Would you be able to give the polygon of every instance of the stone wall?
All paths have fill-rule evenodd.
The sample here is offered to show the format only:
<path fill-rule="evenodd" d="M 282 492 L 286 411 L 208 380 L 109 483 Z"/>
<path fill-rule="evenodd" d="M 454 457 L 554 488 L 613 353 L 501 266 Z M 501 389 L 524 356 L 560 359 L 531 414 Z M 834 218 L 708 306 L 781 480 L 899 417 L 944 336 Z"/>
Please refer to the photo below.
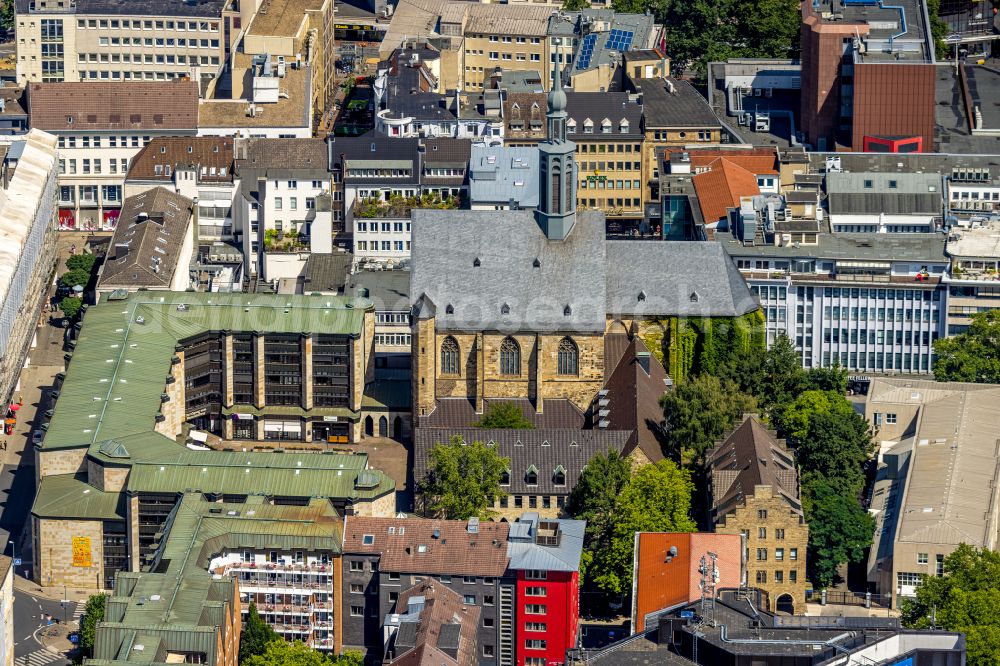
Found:
<path fill-rule="evenodd" d="M 390 491 L 384 495 L 373 500 L 358 500 L 352 506 L 356 514 L 360 516 L 387 517 L 393 517 L 396 513 L 396 498 L 395 491 Z"/>
<path fill-rule="evenodd" d="M 178 351 L 174 354 L 180 358 L 180 362 L 171 365 L 170 375 L 175 381 L 165 384 L 164 392 L 169 396 L 169 400 L 161 405 L 161 412 L 164 417 L 163 421 L 155 424 L 154 431 L 173 439 L 180 435 L 186 419 L 185 394 L 185 376 L 184 351 Z"/>
<path fill-rule="evenodd" d="M 117 467 L 105 466 L 92 459 L 88 458 L 86 462 L 87 466 L 87 477 L 89 483 L 104 492 L 121 492 L 125 487 L 130 469 L 126 467 Z"/>
<path fill-rule="evenodd" d="M 38 545 L 36 579 L 42 586 L 68 586 L 78 589 L 92 590 L 101 589 L 103 578 L 103 526 L 101 521 L 33 518 L 38 521 Z M 90 566 L 73 566 L 73 538 L 90 538 Z"/>
<path fill-rule="evenodd" d="M 76 474 L 86 469 L 86 462 L 87 448 L 75 448 L 73 449 L 64 449 L 48 450 L 36 449 L 36 465 L 38 477 L 66 474 Z"/>
<path fill-rule="evenodd" d="M 806 551 L 808 540 L 808 526 L 783 498 L 775 495 L 770 485 L 759 485 L 754 488 L 753 494 L 746 497 L 744 505 L 720 519 L 716 526 L 715 532 L 731 534 L 746 534 L 745 546 L 747 550 L 747 584 L 765 590 L 769 596 L 769 610 L 774 610 L 779 596 L 789 594 L 793 599 L 795 612 L 800 614 L 804 609 L 806 582 Z M 792 549 L 796 551 L 796 559 L 791 559 Z M 775 580 L 780 571 L 782 581 Z M 758 575 L 763 576 L 763 582 L 758 582 Z M 793 570 L 796 582 L 791 581 Z"/>
<path fill-rule="evenodd" d="M 571 377 L 558 375 L 558 347 L 564 336 L 558 335 L 542 336 L 540 342 L 540 383 L 539 396 L 541 400 L 557 398 L 565 398 L 577 405 L 582 410 L 586 410 L 604 382 L 604 335 L 571 335 L 579 350 L 579 376 Z"/>
<path fill-rule="evenodd" d="M 520 349 L 520 375 L 501 375 L 501 346 L 508 336 L 499 334 L 484 334 L 483 338 L 484 398 L 527 398 L 533 401 L 537 398 L 536 375 L 538 358 L 537 345 L 538 336 L 531 334 L 521 334 L 509 336 L 517 342 Z"/>
<path fill-rule="evenodd" d="M 436 384 L 437 348 L 435 340 L 433 319 L 416 319 L 412 325 L 411 340 L 412 348 L 411 393 L 414 404 L 414 426 L 418 416 L 429 414 L 434 409 L 437 392 Z"/>

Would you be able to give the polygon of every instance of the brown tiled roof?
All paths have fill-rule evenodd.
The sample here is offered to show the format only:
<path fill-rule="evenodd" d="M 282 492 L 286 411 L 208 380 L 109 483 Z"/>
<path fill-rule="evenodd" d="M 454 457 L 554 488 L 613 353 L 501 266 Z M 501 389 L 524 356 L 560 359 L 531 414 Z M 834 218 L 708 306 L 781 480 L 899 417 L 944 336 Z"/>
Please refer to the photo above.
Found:
<path fill-rule="evenodd" d="M 178 255 L 191 220 L 193 201 L 160 186 L 125 199 L 101 274 L 98 287 L 168 287 L 176 270 L 187 270 L 187 267 L 177 267 Z"/>
<path fill-rule="evenodd" d="M 343 550 L 345 554 L 381 554 L 379 568 L 384 571 L 415 574 L 501 577 L 508 565 L 507 548 L 508 524 L 482 521 L 475 533 L 469 531 L 469 523 L 464 521 L 411 518 L 387 518 L 348 516 L 345 521 L 345 532 Z M 372 535 L 371 544 L 364 544 L 364 535 Z"/>
<path fill-rule="evenodd" d="M 428 415 L 420 418 L 420 427 L 435 428 L 459 428 L 472 426 L 488 413 L 491 405 L 503 403 L 514 403 L 520 407 L 525 418 L 533 423 L 535 428 L 568 429 L 581 429 L 584 425 L 586 415 L 567 399 L 552 399 L 544 400 L 542 413 L 537 413 L 530 400 L 524 399 L 488 398 L 484 400 L 485 404 L 483 414 L 477 414 L 473 403 L 464 398 L 446 398 L 438 400 L 435 410 Z"/>
<path fill-rule="evenodd" d="M 246 148 L 246 158 L 238 160 L 237 167 L 242 171 L 248 169 L 327 170 L 328 166 L 327 144 L 321 139 L 315 138 L 257 138 L 248 140 Z"/>
<path fill-rule="evenodd" d="M 606 351 L 624 347 L 616 365 L 604 385 L 607 391 L 608 429 L 629 430 L 633 433 L 622 455 L 627 455 L 637 448 L 653 463 L 664 458 L 662 429 L 663 413 L 659 400 L 667 389 L 665 382 L 668 378 L 667 372 L 662 365 L 652 354 L 648 355 L 648 373 L 638 359 L 639 354 L 650 352 L 640 338 L 629 340 L 625 334 L 613 333 L 606 336 Z"/>
<path fill-rule="evenodd" d="M 778 175 L 778 154 L 773 148 L 753 148 L 751 149 L 695 149 L 687 152 L 691 158 L 691 167 L 695 169 L 706 166 L 721 157 L 757 175 L 770 174 Z M 676 152 L 680 149 L 672 149 L 672 152 Z"/>
<path fill-rule="evenodd" d="M 756 417 L 750 415 L 724 441 L 709 453 L 708 460 L 712 483 L 712 508 L 718 517 L 725 515 L 744 502 L 745 497 L 753 496 L 755 485 L 770 485 L 775 495 L 784 497 L 791 507 L 798 512 L 802 511 L 799 496 L 798 474 L 792 456 L 785 448 L 783 442 L 777 439 Z"/>
<path fill-rule="evenodd" d="M 725 158 L 717 158 L 708 164 L 709 170 L 695 175 L 692 179 L 705 223 L 710 224 L 726 217 L 729 208 L 739 208 L 741 197 L 761 194 L 754 173 Z"/>
<path fill-rule="evenodd" d="M 28 89 L 29 121 L 32 127 L 47 130 L 173 130 L 196 129 L 198 125 L 198 87 L 196 82 L 182 79 L 169 81 L 131 82 L 30 83 Z"/>
<path fill-rule="evenodd" d="M 401 626 L 396 638 L 395 649 L 396 657 L 388 663 L 394 666 L 473 666 L 478 663 L 477 646 L 476 642 L 480 611 L 479 607 L 465 604 L 461 596 L 443 584 L 433 580 L 427 580 L 401 593 L 396 602 L 396 613 L 406 614 L 410 598 L 423 597 L 423 608 L 419 614 L 419 619 L 416 623 L 407 622 L 408 627 Z"/>
<path fill-rule="evenodd" d="M 228 137 L 155 137 L 132 159 L 126 180 L 153 180 L 171 182 L 178 166 L 188 166 L 205 167 L 207 171 L 199 176 L 201 182 L 232 182 L 234 161 L 233 148 L 233 139 Z M 160 174 L 156 170 L 156 166 L 160 166 Z M 165 167 L 170 166 L 169 173 Z"/>
<path fill-rule="evenodd" d="M 528 140 L 543 140 L 546 136 L 546 118 L 547 102 L 546 93 L 525 93 L 508 93 L 504 105 L 505 138 L 509 139 Z M 531 131 L 531 121 L 534 117 L 542 123 L 539 130 Z M 512 129 L 510 123 L 516 119 L 523 123 L 521 129 Z M 533 111 L 533 105 L 537 105 L 537 110 Z"/>

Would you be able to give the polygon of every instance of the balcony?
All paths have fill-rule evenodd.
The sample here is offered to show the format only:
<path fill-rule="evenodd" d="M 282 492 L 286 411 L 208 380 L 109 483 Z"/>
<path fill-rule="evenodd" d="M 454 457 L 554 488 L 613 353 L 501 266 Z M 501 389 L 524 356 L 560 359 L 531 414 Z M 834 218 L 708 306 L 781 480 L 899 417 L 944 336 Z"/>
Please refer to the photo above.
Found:
<path fill-rule="evenodd" d="M 267 229 L 264 234 L 264 249 L 266 252 L 281 253 L 297 253 L 309 251 L 309 239 L 307 235 L 299 233 L 286 233 L 272 229 Z"/>

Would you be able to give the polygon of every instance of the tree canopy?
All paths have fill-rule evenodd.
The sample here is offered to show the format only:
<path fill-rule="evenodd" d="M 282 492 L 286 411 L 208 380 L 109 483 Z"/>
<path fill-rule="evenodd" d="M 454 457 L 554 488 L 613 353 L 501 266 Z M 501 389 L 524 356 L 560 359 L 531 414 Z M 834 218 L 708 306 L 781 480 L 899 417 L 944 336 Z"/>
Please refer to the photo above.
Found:
<path fill-rule="evenodd" d="M 81 310 L 83 302 L 80 297 L 68 296 L 60 300 L 59 308 L 68 319 L 73 319 Z"/>
<path fill-rule="evenodd" d="M 495 502 L 507 494 L 500 487 L 501 478 L 509 469 L 511 459 L 500 456 L 495 447 L 490 447 L 479 441 L 468 443 L 456 436 L 447 444 L 436 444 L 429 454 L 429 470 L 426 476 L 418 485 L 423 498 L 426 512 L 433 516 L 448 519 L 465 520 L 474 516 L 484 519 L 490 518 L 493 514 L 492 508 Z"/>
<path fill-rule="evenodd" d="M 661 398 L 668 440 L 672 448 L 686 458 L 700 460 L 708 449 L 714 445 L 745 412 L 753 412 L 756 408 L 756 400 L 741 392 L 733 382 L 710 375 L 699 375 L 692 380 L 679 385 Z"/>
<path fill-rule="evenodd" d="M 491 405 L 482 419 L 475 424 L 476 427 L 484 429 L 492 428 L 501 429 L 534 429 L 534 423 L 525 417 L 521 409 L 516 403 L 507 403 L 498 403 Z"/>
<path fill-rule="evenodd" d="M 301 641 L 287 642 L 279 638 L 266 644 L 265 648 L 261 653 L 250 656 L 245 660 L 241 658 L 240 662 L 241 666 L 363 666 L 364 662 L 363 656 L 360 652 L 349 651 L 337 656 L 328 656 L 321 652 L 311 648 Z"/>
<path fill-rule="evenodd" d="M 839 564 L 846 562 L 860 562 L 865 555 L 866 549 L 871 543 L 875 525 L 875 519 L 862 508 L 848 486 L 833 479 L 815 477 L 803 486 L 803 506 L 806 520 L 809 526 L 809 542 L 808 565 L 811 580 L 819 587 L 827 587 L 836 581 Z"/>
<path fill-rule="evenodd" d="M 105 616 L 105 605 L 108 595 L 103 593 L 89 596 L 85 605 L 84 612 L 79 621 L 80 631 L 80 648 L 83 655 L 89 657 L 93 655 L 93 651 L 97 624 L 103 621 Z"/>
<path fill-rule="evenodd" d="M 59 279 L 60 284 L 69 287 L 77 286 L 78 285 L 86 287 L 90 279 L 90 274 L 89 270 L 84 270 L 80 268 L 77 268 L 66 271 Z"/>
<path fill-rule="evenodd" d="M 935 358 L 933 364 L 934 377 L 939 381 L 952 381 L 990 383 L 1000 382 L 1000 310 L 991 310 L 984 312 L 972 314 L 970 327 L 964 333 L 934 341 Z"/>
<path fill-rule="evenodd" d="M 65 264 L 68 270 L 81 270 L 85 271 L 89 274 L 92 270 L 97 259 L 96 255 L 89 253 L 82 253 L 78 254 L 73 254 L 66 259 Z"/>
<path fill-rule="evenodd" d="M 631 588 L 634 536 L 636 531 L 694 531 L 696 526 L 689 516 L 691 497 L 694 487 L 689 473 L 668 460 L 641 467 L 633 474 L 629 461 L 612 450 L 605 454 L 596 454 L 588 464 L 571 494 L 567 509 L 576 518 L 587 520 L 584 560 L 584 574 L 587 580 L 603 591 L 609 593 L 627 593 Z"/>
<path fill-rule="evenodd" d="M 956 550 L 943 559 L 944 576 L 925 578 L 917 589 L 915 598 L 902 600 L 902 618 L 905 626 L 915 628 L 929 628 L 932 614 L 937 626 L 947 630 L 966 633 L 968 666 L 990 666 L 1000 663 L 1000 553 L 987 549 L 978 549 L 966 544 L 960 544 Z"/>
<path fill-rule="evenodd" d="M 247 618 L 242 627 L 239 648 L 239 662 L 244 665 L 250 663 L 250 659 L 264 654 L 269 644 L 275 642 L 285 643 L 279 634 L 260 617 L 255 603 L 251 601 L 249 605 Z"/>

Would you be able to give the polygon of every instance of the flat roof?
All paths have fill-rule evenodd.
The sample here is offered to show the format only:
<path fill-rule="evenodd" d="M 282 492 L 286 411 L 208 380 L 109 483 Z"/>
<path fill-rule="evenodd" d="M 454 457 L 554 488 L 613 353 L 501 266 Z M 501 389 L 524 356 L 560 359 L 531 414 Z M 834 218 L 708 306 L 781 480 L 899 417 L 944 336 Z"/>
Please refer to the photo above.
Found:
<path fill-rule="evenodd" d="M 278 102 L 253 104 L 257 111 L 255 116 L 249 115 L 248 110 L 252 103 L 246 100 L 221 100 L 215 99 L 201 100 L 198 105 L 198 128 L 218 128 L 311 127 L 311 67 L 306 65 L 300 68 L 286 66 L 285 76 L 278 80 L 281 92 L 287 93 L 287 97 L 279 97 Z"/>
<path fill-rule="evenodd" d="M 841 234 L 819 233 L 817 245 L 804 244 L 780 246 L 768 245 L 745 245 L 734 239 L 717 237 L 731 256 L 776 257 L 793 257 L 844 260 L 857 259 L 867 259 L 902 262 L 907 261 L 936 262 L 945 263 L 949 260 L 945 252 L 945 236 L 940 234 L 907 233 L 903 234 L 853 233 Z"/>
<path fill-rule="evenodd" d="M 814 6 L 815 13 L 830 12 L 842 23 L 859 23 L 867 25 L 869 34 L 863 36 L 867 49 L 855 52 L 856 62 L 903 63 L 934 62 L 932 39 L 925 21 L 927 9 L 922 0 L 898 0 L 889 5 L 876 0 L 823 0 Z"/>
<path fill-rule="evenodd" d="M 266 36 L 296 37 L 305 21 L 305 14 L 309 12 L 320 11 L 329 0 L 270 0 L 265 7 L 257 11 L 247 31 L 247 35 Z"/>
<path fill-rule="evenodd" d="M 472 156 L 470 161 L 469 198 L 473 204 L 515 201 L 521 208 L 533 208 L 538 205 L 539 185 L 539 149 L 535 147 L 493 147 L 476 145 L 472 147 Z"/>
<path fill-rule="evenodd" d="M 221 18 L 222 11 L 230 6 L 230 0 L 200 0 L 193 2 L 186 0 L 130 0 L 126 3 L 119 0 L 77 0 L 71 13 L 80 16 L 93 14 L 98 15 L 116 15 L 130 17 L 179 17 L 202 18 Z M 33 12 L 30 8 L 34 0 L 16 0 L 16 10 L 18 14 L 27 14 L 31 12 L 40 15 L 47 12 Z M 70 14 L 70 9 L 63 13 Z"/>
<path fill-rule="evenodd" d="M 994 259 L 1000 258 L 1000 222 L 993 221 L 974 228 L 956 228 L 949 233 L 946 250 L 950 257 Z"/>
<path fill-rule="evenodd" d="M 964 69 L 966 87 L 973 109 L 969 110 L 974 114 L 978 111 L 977 122 L 981 118 L 983 130 L 1000 131 L 1000 107 L 995 103 L 1000 97 L 1000 70 L 988 66 L 965 64 Z"/>

